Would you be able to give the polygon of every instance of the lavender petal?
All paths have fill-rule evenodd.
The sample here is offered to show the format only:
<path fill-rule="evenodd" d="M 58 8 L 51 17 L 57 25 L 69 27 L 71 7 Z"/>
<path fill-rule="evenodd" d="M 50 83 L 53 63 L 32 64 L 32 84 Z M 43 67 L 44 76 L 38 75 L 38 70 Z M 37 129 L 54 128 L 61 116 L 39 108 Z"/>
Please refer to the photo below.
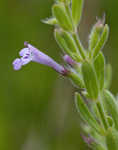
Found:
<path fill-rule="evenodd" d="M 22 66 L 22 62 L 21 59 L 17 58 L 13 61 L 13 66 L 14 70 L 20 70 Z"/>

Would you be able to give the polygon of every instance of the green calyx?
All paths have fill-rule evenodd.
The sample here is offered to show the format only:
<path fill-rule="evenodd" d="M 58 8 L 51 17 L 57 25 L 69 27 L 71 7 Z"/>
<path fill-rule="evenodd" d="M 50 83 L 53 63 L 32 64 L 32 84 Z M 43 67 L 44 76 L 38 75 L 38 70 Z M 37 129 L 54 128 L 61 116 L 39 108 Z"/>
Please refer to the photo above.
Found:
<path fill-rule="evenodd" d="M 74 30 L 73 24 L 71 20 L 67 10 L 64 4 L 62 3 L 57 3 L 59 4 L 54 4 L 52 8 L 52 12 L 53 16 L 57 19 L 58 24 L 65 30 L 71 32 L 75 31 Z"/>

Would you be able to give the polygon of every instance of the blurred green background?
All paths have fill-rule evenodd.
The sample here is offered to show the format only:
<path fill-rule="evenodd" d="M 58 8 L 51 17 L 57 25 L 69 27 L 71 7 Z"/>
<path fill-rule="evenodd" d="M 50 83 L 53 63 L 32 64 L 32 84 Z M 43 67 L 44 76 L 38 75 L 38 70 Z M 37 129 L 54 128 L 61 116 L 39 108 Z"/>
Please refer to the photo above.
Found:
<path fill-rule="evenodd" d="M 53 4 L 53 0 L 0 0 L 0 65 L 0 84 L 1 82 L 0 91 L 0 150 L 84 150 L 88 148 L 80 136 L 81 131 L 80 124 L 80 120 L 75 108 L 73 98 L 75 89 L 72 86 L 68 80 L 60 76 L 50 68 L 35 63 L 31 63 L 18 72 L 14 71 L 12 67 L 12 62 L 18 55 L 19 50 L 24 47 L 23 46 L 24 41 L 28 41 L 47 54 L 59 62 L 62 63 L 61 52 L 54 39 L 53 34 L 53 27 L 41 23 L 41 19 L 51 16 L 51 5 Z M 101 16 L 105 11 L 106 15 L 106 21 L 110 26 L 110 37 L 108 42 L 104 49 L 104 53 L 106 57 L 106 61 L 111 63 L 113 67 L 113 80 L 111 88 L 112 92 L 116 94 L 118 90 L 118 66 L 117 62 L 118 52 L 118 12 L 117 14 L 118 6 L 118 0 L 85 0 L 83 17 L 79 29 L 81 38 L 86 48 L 89 33 L 93 24 L 94 24 L 97 16 Z"/>

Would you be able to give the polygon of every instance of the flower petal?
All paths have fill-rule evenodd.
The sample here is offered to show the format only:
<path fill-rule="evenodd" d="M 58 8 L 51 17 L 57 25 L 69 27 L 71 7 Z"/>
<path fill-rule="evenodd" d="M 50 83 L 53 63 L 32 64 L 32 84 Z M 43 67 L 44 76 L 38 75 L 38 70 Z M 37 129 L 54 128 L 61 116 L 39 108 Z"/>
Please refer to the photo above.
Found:
<path fill-rule="evenodd" d="M 32 59 L 29 57 L 25 56 L 21 58 L 22 64 L 23 65 L 25 65 L 29 63 Z"/>
<path fill-rule="evenodd" d="M 13 64 L 14 70 L 20 70 L 22 66 L 22 62 L 21 59 L 17 58 L 13 61 Z"/>
<path fill-rule="evenodd" d="M 29 55 L 30 55 L 30 52 L 29 48 L 23 48 L 19 53 L 20 56 Z"/>

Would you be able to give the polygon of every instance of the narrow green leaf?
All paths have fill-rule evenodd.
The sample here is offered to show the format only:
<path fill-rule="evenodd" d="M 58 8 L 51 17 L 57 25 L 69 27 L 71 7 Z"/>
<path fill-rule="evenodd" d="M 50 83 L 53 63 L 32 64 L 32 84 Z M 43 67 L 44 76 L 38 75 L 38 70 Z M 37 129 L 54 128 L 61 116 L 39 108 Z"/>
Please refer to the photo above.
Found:
<path fill-rule="evenodd" d="M 102 90 L 104 86 L 104 79 L 105 65 L 105 59 L 101 51 L 98 56 L 95 58 L 94 62 L 94 66 L 98 81 L 99 81 L 99 86 L 100 90 Z"/>
<path fill-rule="evenodd" d="M 98 133 L 100 129 L 98 123 L 95 119 L 94 117 L 88 108 L 84 101 L 80 95 L 81 94 L 76 93 L 75 95 L 75 99 L 76 107 L 81 117 L 89 126 L 93 128 L 94 128 Z"/>
<path fill-rule="evenodd" d="M 63 3 L 57 3 L 59 4 L 54 4 L 52 8 L 52 12 L 54 17 L 56 17 L 57 20 L 59 25 L 65 30 L 70 31 L 70 32 L 73 31 L 73 27 L 72 20 L 71 22 L 69 15 L 68 17 L 68 12 L 66 11 L 65 6 Z"/>
<path fill-rule="evenodd" d="M 72 0 L 72 14 L 73 20 L 75 25 L 77 26 L 80 21 L 82 12 L 83 4 L 83 0 Z"/>
<path fill-rule="evenodd" d="M 102 34 L 95 48 L 93 53 L 93 57 L 96 57 L 98 54 L 101 49 L 102 51 L 102 49 L 106 42 L 108 38 L 109 32 L 109 28 L 107 24 L 104 26 L 104 28 Z"/>
<path fill-rule="evenodd" d="M 97 99 L 99 90 L 97 79 L 95 71 L 93 67 L 90 63 L 86 62 L 85 61 L 82 65 L 82 70 L 83 78 L 85 85 L 86 88 L 89 95 L 92 99 Z"/>
<path fill-rule="evenodd" d="M 118 106 L 116 102 L 116 100 L 112 94 L 107 90 L 104 90 L 103 95 L 103 100 L 105 105 L 105 109 L 106 107 L 108 114 L 109 112 L 114 121 L 115 125 L 115 126 L 118 130 Z"/>

